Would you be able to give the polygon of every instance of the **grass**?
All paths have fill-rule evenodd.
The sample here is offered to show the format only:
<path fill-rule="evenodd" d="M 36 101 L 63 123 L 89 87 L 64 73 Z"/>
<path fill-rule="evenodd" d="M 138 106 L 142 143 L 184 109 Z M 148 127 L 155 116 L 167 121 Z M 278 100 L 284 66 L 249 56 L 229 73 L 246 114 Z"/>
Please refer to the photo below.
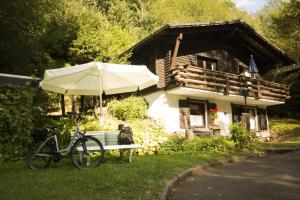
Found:
<path fill-rule="evenodd" d="M 93 200 L 94 199 L 108 200 L 131 199 L 159 199 L 162 191 L 165 187 L 168 181 L 184 170 L 197 165 L 208 163 L 214 163 L 225 158 L 242 155 L 240 152 L 231 152 L 227 151 L 220 153 L 211 153 L 204 151 L 191 153 L 176 153 L 168 155 L 156 155 L 140 156 L 134 157 L 132 164 L 119 160 L 112 156 L 106 158 L 106 162 L 95 169 L 83 170 L 79 170 L 73 167 L 69 159 L 65 159 L 59 163 L 53 164 L 46 170 L 33 171 L 28 169 L 24 161 L 10 162 L 0 162 L 0 199 L 11 200 L 41 199 L 45 200 L 52 199 L 70 199 L 74 200 L 85 199 Z M 300 121 L 288 119 L 270 119 L 271 134 L 277 139 L 272 143 L 265 143 L 261 144 L 263 148 L 286 147 L 300 147 Z"/>
<path fill-rule="evenodd" d="M 10 200 L 27 199 L 41 199 L 45 200 L 52 199 L 73 199 L 71 200 L 87 199 L 91 200 L 96 199 L 112 199 L 116 200 L 121 199 L 159 199 L 160 195 L 168 180 L 172 179 L 177 174 L 190 167 L 205 163 L 212 163 L 222 159 L 230 157 L 238 153 L 201 153 L 197 154 L 183 154 L 143 156 L 135 157 L 131 164 L 112 157 L 106 160 L 106 162 L 97 168 L 85 170 L 79 170 L 73 167 L 70 160 L 66 159 L 57 164 L 53 164 L 46 170 L 33 171 L 28 169 L 24 161 L 10 162 L 0 163 L 0 199 Z"/>
<path fill-rule="evenodd" d="M 300 120 L 294 119 L 270 118 L 270 132 L 274 140 L 273 142 L 263 143 L 260 145 L 264 148 L 300 148 Z"/>
<path fill-rule="evenodd" d="M 278 141 L 299 141 L 300 139 L 300 120 L 292 119 L 272 118 L 274 119 L 270 119 L 270 131 L 272 136 Z"/>

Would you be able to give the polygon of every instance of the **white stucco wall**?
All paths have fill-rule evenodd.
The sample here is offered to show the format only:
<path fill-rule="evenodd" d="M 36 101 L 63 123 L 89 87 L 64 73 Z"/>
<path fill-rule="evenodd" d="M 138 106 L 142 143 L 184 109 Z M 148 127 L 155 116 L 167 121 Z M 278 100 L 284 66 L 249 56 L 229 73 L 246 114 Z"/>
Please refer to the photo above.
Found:
<path fill-rule="evenodd" d="M 203 98 L 195 96 L 180 95 L 174 94 L 169 94 L 164 91 L 157 91 L 157 92 L 144 96 L 149 105 L 148 114 L 151 118 L 155 119 L 158 122 L 164 125 L 165 128 L 168 133 L 171 133 L 179 131 L 185 131 L 182 129 L 180 129 L 179 106 L 179 99 L 186 100 L 189 96 L 189 98 L 201 100 L 207 100 L 211 103 L 215 103 L 219 110 L 218 115 L 218 119 L 214 121 L 221 127 L 220 134 L 225 136 L 230 134 L 229 130 L 229 126 L 232 122 L 232 112 L 231 103 L 233 102 L 227 101 L 219 100 Z M 256 116 L 256 125 L 257 123 L 257 114 Z M 206 123 L 207 121 L 207 112 L 206 115 Z M 268 133 L 269 132 L 267 131 L 263 131 Z M 261 106 L 260 106 L 262 108 L 266 108 Z"/>
<path fill-rule="evenodd" d="M 157 121 L 163 124 L 167 132 L 171 133 L 178 131 L 183 131 L 183 129 L 180 129 L 179 108 L 179 99 L 186 100 L 189 96 L 184 95 L 180 95 L 166 94 L 165 91 L 159 91 L 154 93 L 144 96 L 149 105 L 148 115 Z M 219 116 L 220 125 L 221 129 L 221 134 L 226 136 L 229 132 L 228 126 L 231 122 L 232 117 L 231 112 L 231 106 L 230 102 L 209 100 L 211 102 L 216 104 L 220 111 Z M 193 97 L 193 99 L 206 100 L 199 97 Z M 226 124 L 225 128 L 221 128 Z"/>
<path fill-rule="evenodd" d="M 160 91 L 144 96 L 149 105 L 148 114 L 151 118 L 155 119 L 158 122 L 163 124 L 167 132 L 171 133 L 179 130 L 179 99 L 180 97 L 176 95 L 168 95 L 163 91 Z"/>

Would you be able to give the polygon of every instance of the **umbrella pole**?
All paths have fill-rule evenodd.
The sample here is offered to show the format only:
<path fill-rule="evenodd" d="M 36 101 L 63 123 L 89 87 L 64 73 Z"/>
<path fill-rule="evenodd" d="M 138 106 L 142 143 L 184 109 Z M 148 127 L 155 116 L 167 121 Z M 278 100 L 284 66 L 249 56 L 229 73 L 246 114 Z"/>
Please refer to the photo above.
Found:
<path fill-rule="evenodd" d="M 100 73 L 99 80 L 99 94 L 100 100 L 99 105 L 100 103 L 99 108 L 99 125 L 101 131 L 103 127 L 102 111 L 102 95 L 103 91 L 102 86 L 102 78 Z"/>

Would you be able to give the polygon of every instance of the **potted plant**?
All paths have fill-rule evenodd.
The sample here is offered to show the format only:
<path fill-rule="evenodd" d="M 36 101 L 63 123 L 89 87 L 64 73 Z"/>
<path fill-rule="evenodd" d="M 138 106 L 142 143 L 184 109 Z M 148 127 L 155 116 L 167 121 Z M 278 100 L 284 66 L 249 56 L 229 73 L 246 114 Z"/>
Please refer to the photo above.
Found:
<path fill-rule="evenodd" d="M 218 124 L 218 115 L 219 109 L 216 107 L 209 110 L 208 118 L 210 126 L 209 125 L 210 130 L 214 131 L 213 132 L 213 134 L 217 134 L 220 130 L 220 128 Z"/>

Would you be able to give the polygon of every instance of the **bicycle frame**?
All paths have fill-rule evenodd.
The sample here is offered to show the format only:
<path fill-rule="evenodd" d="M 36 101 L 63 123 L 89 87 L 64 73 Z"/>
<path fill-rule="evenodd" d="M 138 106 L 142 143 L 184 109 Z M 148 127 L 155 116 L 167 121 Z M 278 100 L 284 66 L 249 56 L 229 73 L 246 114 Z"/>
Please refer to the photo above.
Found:
<path fill-rule="evenodd" d="M 47 142 L 54 138 L 55 143 L 56 147 L 56 153 L 57 153 L 63 156 L 68 155 L 66 154 L 70 153 L 72 147 L 76 140 L 82 137 L 83 134 L 80 131 L 79 127 L 79 123 L 77 123 L 77 127 L 75 132 L 71 138 L 71 140 L 67 147 L 63 149 L 60 150 L 58 144 L 57 136 L 55 135 L 48 137 L 40 146 L 36 152 L 36 155 L 41 156 L 46 156 L 50 157 L 55 155 L 52 154 L 50 154 L 54 152 L 44 153 L 39 153 L 43 147 L 47 144 Z"/>

